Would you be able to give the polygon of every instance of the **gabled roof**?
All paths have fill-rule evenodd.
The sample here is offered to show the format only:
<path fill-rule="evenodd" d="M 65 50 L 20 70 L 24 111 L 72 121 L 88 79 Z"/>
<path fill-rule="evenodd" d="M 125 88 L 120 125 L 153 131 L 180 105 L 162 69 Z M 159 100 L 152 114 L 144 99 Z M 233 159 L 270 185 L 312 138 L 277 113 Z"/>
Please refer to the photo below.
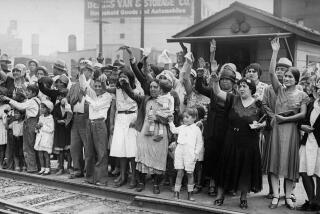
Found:
<path fill-rule="evenodd" d="M 263 21 L 279 28 L 286 30 L 286 31 L 297 35 L 303 38 L 314 41 L 320 42 L 320 32 L 298 24 L 293 21 L 289 19 L 276 17 L 272 14 L 267 12 L 238 2 L 234 2 L 227 8 L 205 19 L 198 23 L 193 25 L 178 33 L 173 36 L 173 38 L 196 36 L 195 34 L 205 28 L 217 22 L 223 18 L 235 12 L 239 12 Z"/>

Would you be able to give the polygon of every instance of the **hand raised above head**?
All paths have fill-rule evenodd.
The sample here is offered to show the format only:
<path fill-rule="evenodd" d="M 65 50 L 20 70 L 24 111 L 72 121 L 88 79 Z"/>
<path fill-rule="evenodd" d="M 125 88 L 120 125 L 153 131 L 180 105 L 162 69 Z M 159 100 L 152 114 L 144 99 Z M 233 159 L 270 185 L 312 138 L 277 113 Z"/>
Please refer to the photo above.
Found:
<path fill-rule="evenodd" d="M 215 39 L 212 39 L 210 42 L 210 52 L 214 52 L 216 49 L 216 43 Z"/>
<path fill-rule="evenodd" d="M 106 82 L 108 78 L 107 77 L 105 74 L 101 74 L 99 77 L 99 81 L 102 82 Z"/>
<path fill-rule="evenodd" d="M 212 72 L 210 78 L 213 82 L 218 82 L 219 80 L 218 74 L 216 72 Z"/>
<path fill-rule="evenodd" d="M 219 66 L 220 65 L 218 65 L 216 60 L 213 60 L 211 63 L 211 69 L 212 73 L 217 73 Z"/>
<path fill-rule="evenodd" d="M 279 51 L 280 47 L 279 37 L 274 38 L 271 42 L 272 50 L 275 51 Z"/>
<path fill-rule="evenodd" d="M 189 64 L 193 64 L 194 60 L 194 56 L 193 56 L 192 52 L 188 52 L 185 56 L 185 58 L 188 63 Z"/>

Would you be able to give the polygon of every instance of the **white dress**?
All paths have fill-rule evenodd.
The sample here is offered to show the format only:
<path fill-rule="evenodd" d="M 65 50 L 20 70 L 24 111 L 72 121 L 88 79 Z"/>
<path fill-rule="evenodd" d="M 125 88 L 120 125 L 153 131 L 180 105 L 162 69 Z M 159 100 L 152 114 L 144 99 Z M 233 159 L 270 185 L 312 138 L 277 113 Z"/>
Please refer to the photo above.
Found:
<path fill-rule="evenodd" d="M 314 136 L 311 132 L 308 136 L 307 140 L 305 145 L 301 145 L 299 152 L 300 159 L 299 172 L 306 172 L 308 176 L 311 176 L 316 175 L 320 178 L 320 149 Z M 310 118 L 310 123 L 312 127 L 316 120 L 320 113 L 320 107 L 317 99 L 314 103 L 314 108 L 311 113 Z"/>
<path fill-rule="evenodd" d="M 110 152 L 110 156 L 117 157 L 129 158 L 133 158 L 136 156 L 136 152 L 137 148 L 136 143 L 137 131 L 133 128 L 129 128 L 130 124 L 136 121 L 137 117 L 137 111 L 138 107 L 136 102 L 129 97 L 122 89 L 116 89 L 116 107 L 117 111 L 115 117 L 115 121 L 111 147 Z M 124 113 L 117 113 L 122 111 L 128 111 L 132 112 L 135 111 L 135 113 L 126 114 Z M 136 92 L 138 90 L 133 90 Z"/>
<path fill-rule="evenodd" d="M 8 110 L 10 110 L 11 109 L 9 105 L 7 104 L 5 104 L 0 106 L 0 145 L 4 145 L 7 144 L 7 130 L 5 125 L 7 122 L 7 114 L 3 111 Z"/>
<path fill-rule="evenodd" d="M 48 115 L 47 117 L 44 117 L 42 114 L 39 118 L 39 122 L 37 123 L 42 123 L 43 125 L 37 134 L 35 143 L 34 148 L 37 151 L 45 151 L 49 153 L 50 154 L 52 153 L 54 136 L 54 120 L 52 115 Z"/>

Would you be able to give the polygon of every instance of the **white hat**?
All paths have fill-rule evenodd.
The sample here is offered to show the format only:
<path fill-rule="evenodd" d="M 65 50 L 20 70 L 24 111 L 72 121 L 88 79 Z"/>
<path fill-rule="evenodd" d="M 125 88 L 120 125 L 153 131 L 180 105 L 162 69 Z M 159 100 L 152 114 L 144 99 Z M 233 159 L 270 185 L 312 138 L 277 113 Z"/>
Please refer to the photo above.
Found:
<path fill-rule="evenodd" d="M 26 66 L 23 64 L 17 64 L 15 65 L 13 70 L 17 70 L 21 72 L 21 76 L 24 76 L 26 73 Z"/>
<path fill-rule="evenodd" d="M 280 58 L 277 64 L 275 65 L 277 66 L 281 66 L 285 67 L 289 68 L 287 67 L 292 67 L 292 63 L 288 58 L 282 57 L 284 58 Z"/>
<path fill-rule="evenodd" d="M 48 100 L 43 100 L 41 103 L 43 104 L 49 109 L 50 113 L 52 112 L 54 107 L 52 102 Z"/>

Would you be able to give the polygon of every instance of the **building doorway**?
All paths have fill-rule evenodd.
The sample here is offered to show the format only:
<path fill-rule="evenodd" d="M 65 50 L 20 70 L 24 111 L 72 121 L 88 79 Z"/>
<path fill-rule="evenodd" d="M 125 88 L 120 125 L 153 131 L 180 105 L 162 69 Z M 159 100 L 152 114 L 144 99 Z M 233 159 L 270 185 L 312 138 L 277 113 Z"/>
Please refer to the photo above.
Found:
<path fill-rule="evenodd" d="M 223 41 L 217 42 L 216 61 L 217 59 L 218 64 L 222 65 L 226 63 L 234 63 L 237 67 L 237 71 L 241 73 L 241 75 L 244 70 L 250 63 L 255 61 L 256 52 L 256 48 L 257 46 L 255 42 L 251 40 L 252 41 Z"/>

